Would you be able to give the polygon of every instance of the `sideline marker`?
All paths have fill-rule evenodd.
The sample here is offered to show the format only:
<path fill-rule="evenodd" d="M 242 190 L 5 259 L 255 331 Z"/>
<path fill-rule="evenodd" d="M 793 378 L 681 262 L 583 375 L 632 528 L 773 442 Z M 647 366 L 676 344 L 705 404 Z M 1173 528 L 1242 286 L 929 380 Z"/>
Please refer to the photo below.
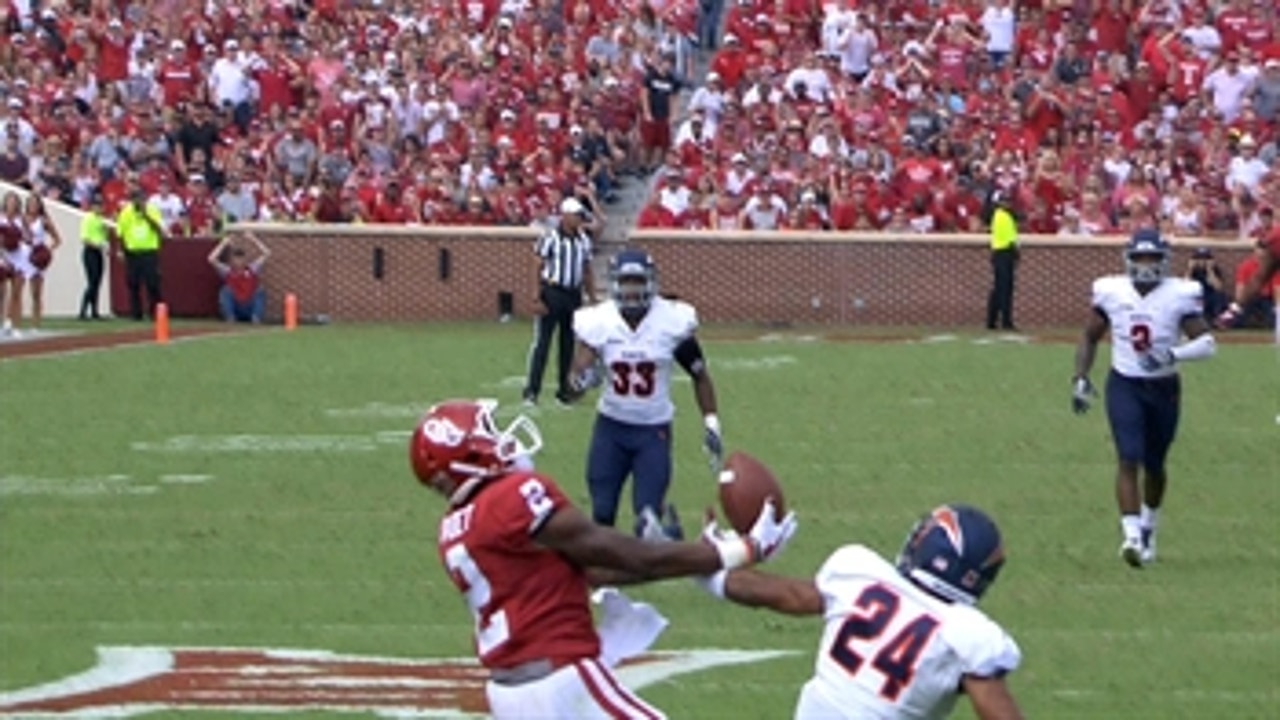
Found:
<path fill-rule="evenodd" d="M 168 344 L 170 340 L 170 324 L 169 309 L 166 303 L 162 302 L 156 304 L 155 313 L 155 342 L 159 344 Z"/>
<path fill-rule="evenodd" d="M 298 323 L 298 302 L 296 294 L 292 293 L 286 293 L 284 300 L 284 322 L 286 330 L 296 330 Z"/>

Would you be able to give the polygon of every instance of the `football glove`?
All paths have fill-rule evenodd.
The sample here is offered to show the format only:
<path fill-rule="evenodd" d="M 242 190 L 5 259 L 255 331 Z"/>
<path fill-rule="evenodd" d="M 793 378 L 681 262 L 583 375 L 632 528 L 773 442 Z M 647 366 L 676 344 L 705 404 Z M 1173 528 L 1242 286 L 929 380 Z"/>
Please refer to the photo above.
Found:
<path fill-rule="evenodd" d="M 642 511 L 637 523 L 637 536 L 642 540 L 648 542 L 666 542 L 683 540 L 684 534 L 675 506 L 668 503 L 661 518 L 657 515 L 651 507 L 646 506 Z"/>
<path fill-rule="evenodd" d="M 723 467 L 723 458 L 724 450 L 721 427 L 716 415 L 712 414 L 704 417 L 704 424 L 705 430 L 703 448 L 708 457 L 708 461 L 713 475 L 718 476 Z"/>
<path fill-rule="evenodd" d="M 603 380 L 603 375 L 600 364 L 594 363 L 578 374 L 570 378 L 570 388 L 575 394 L 580 395 L 602 384 Z"/>
<path fill-rule="evenodd" d="M 1148 372 L 1157 372 L 1171 367 L 1175 364 L 1177 359 L 1172 350 L 1168 348 L 1157 348 L 1139 356 L 1139 361 L 1144 370 Z"/>
<path fill-rule="evenodd" d="M 769 560 L 778 555 L 790 541 L 799 524 L 794 512 L 790 512 L 780 520 L 776 520 L 776 507 L 770 498 L 764 504 L 758 517 L 746 537 L 741 536 L 731 529 L 721 530 L 713 515 L 709 515 L 709 521 L 704 527 L 702 538 L 716 548 L 721 557 L 723 569 L 732 569 Z"/>
<path fill-rule="evenodd" d="M 1087 377 L 1076 377 L 1073 383 L 1072 408 L 1076 414 L 1085 414 L 1090 408 L 1092 401 L 1098 397 L 1098 393 L 1091 382 Z"/>
<path fill-rule="evenodd" d="M 1215 319 L 1215 325 L 1219 328 L 1227 329 L 1236 327 L 1240 321 L 1240 319 L 1243 314 L 1243 310 L 1239 304 L 1233 302 Z"/>

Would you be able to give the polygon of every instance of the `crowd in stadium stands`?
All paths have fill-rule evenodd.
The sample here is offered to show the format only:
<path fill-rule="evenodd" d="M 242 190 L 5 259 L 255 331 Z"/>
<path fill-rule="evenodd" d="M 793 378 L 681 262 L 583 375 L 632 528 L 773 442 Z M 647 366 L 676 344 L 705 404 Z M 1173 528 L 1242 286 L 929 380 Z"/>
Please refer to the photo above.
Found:
<path fill-rule="evenodd" d="M 0 177 L 81 206 L 98 193 L 112 213 L 135 183 L 151 196 L 175 234 L 207 235 L 229 220 L 522 225 L 546 219 L 571 194 L 606 210 L 623 176 L 659 174 L 654 193 L 637 220 L 644 227 L 788 228 L 940 232 L 979 229 L 985 199 L 996 186 L 1013 192 L 1028 232 L 1100 234 L 1157 222 L 1174 234 L 1248 233 L 1264 206 L 1280 204 L 1276 163 L 1280 98 L 1280 17 L 1272 0 L 726 0 L 675 0 L 637 4 L 607 0 L 252 0 L 218 3 L 187 0 L 22 0 L 9 4 L 0 45 Z M 694 75 L 691 51 L 709 53 L 717 45 L 706 79 Z"/>
<path fill-rule="evenodd" d="M 776 6 L 735 5 L 727 11 L 724 40 L 704 85 L 693 94 L 660 183 L 638 221 L 644 227 L 892 231 L 903 233 L 978 231 L 993 188 L 1012 193 L 1026 233 L 1095 235 L 1157 225 L 1174 236 L 1249 235 L 1266 221 L 1265 207 L 1280 205 L 1280 172 L 1276 169 L 1280 92 L 1280 4 L 1272 0 L 967 0 L 880 2 L 837 0 L 815 11 L 806 0 L 780 0 Z"/>

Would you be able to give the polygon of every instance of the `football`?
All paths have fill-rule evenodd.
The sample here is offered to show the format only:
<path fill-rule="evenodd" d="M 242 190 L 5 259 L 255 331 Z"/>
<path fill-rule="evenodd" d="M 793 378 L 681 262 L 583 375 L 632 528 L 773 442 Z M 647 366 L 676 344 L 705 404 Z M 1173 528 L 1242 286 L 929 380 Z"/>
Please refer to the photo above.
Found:
<path fill-rule="evenodd" d="M 775 506 L 775 517 L 781 519 L 786 513 L 785 501 L 780 485 L 771 470 L 756 458 L 744 452 L 735 451 L 729 455 L 719 476 L 719 499 L 722 510 L 730 525 L 741 534 L 748 533 L 758 517 L 767 498 L 772 498 Z"/>

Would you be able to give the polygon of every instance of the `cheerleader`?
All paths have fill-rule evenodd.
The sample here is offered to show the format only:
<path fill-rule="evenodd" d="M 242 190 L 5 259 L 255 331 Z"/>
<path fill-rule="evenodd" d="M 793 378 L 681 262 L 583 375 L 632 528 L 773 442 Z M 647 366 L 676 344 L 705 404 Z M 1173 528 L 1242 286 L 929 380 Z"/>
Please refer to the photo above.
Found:
<path fill-rule="evenodd" d="M 22 209 L 22 200 L 16 192 L 10 191 L 4 197 L 0 210 L 0 244 L 3 248 L 5 264 L 9 268 L 8 293 L 8 307 L 3 322 L 3 334 L 10 337 L 20 337 L 19 327 L 22 311 L 22 293 L 25 286 L 26 278 L 34 273 L 34 269 L 30 264 L 30 244 Z"/>
<path fill-rule="evenodd" d="M 36 193 L 32 193 L 26 198 L 25 209 L 26 220 L 31 246 L 29 260 L 29 274 L 26 279 L 30 289 L 31 304 L 31 328 L 37 332 L 42 326 L 44 274 L 53 258 L 53 253 L 60 247 L 62 240 L 52 219 L 48 213 L 42 197 Z"/>

